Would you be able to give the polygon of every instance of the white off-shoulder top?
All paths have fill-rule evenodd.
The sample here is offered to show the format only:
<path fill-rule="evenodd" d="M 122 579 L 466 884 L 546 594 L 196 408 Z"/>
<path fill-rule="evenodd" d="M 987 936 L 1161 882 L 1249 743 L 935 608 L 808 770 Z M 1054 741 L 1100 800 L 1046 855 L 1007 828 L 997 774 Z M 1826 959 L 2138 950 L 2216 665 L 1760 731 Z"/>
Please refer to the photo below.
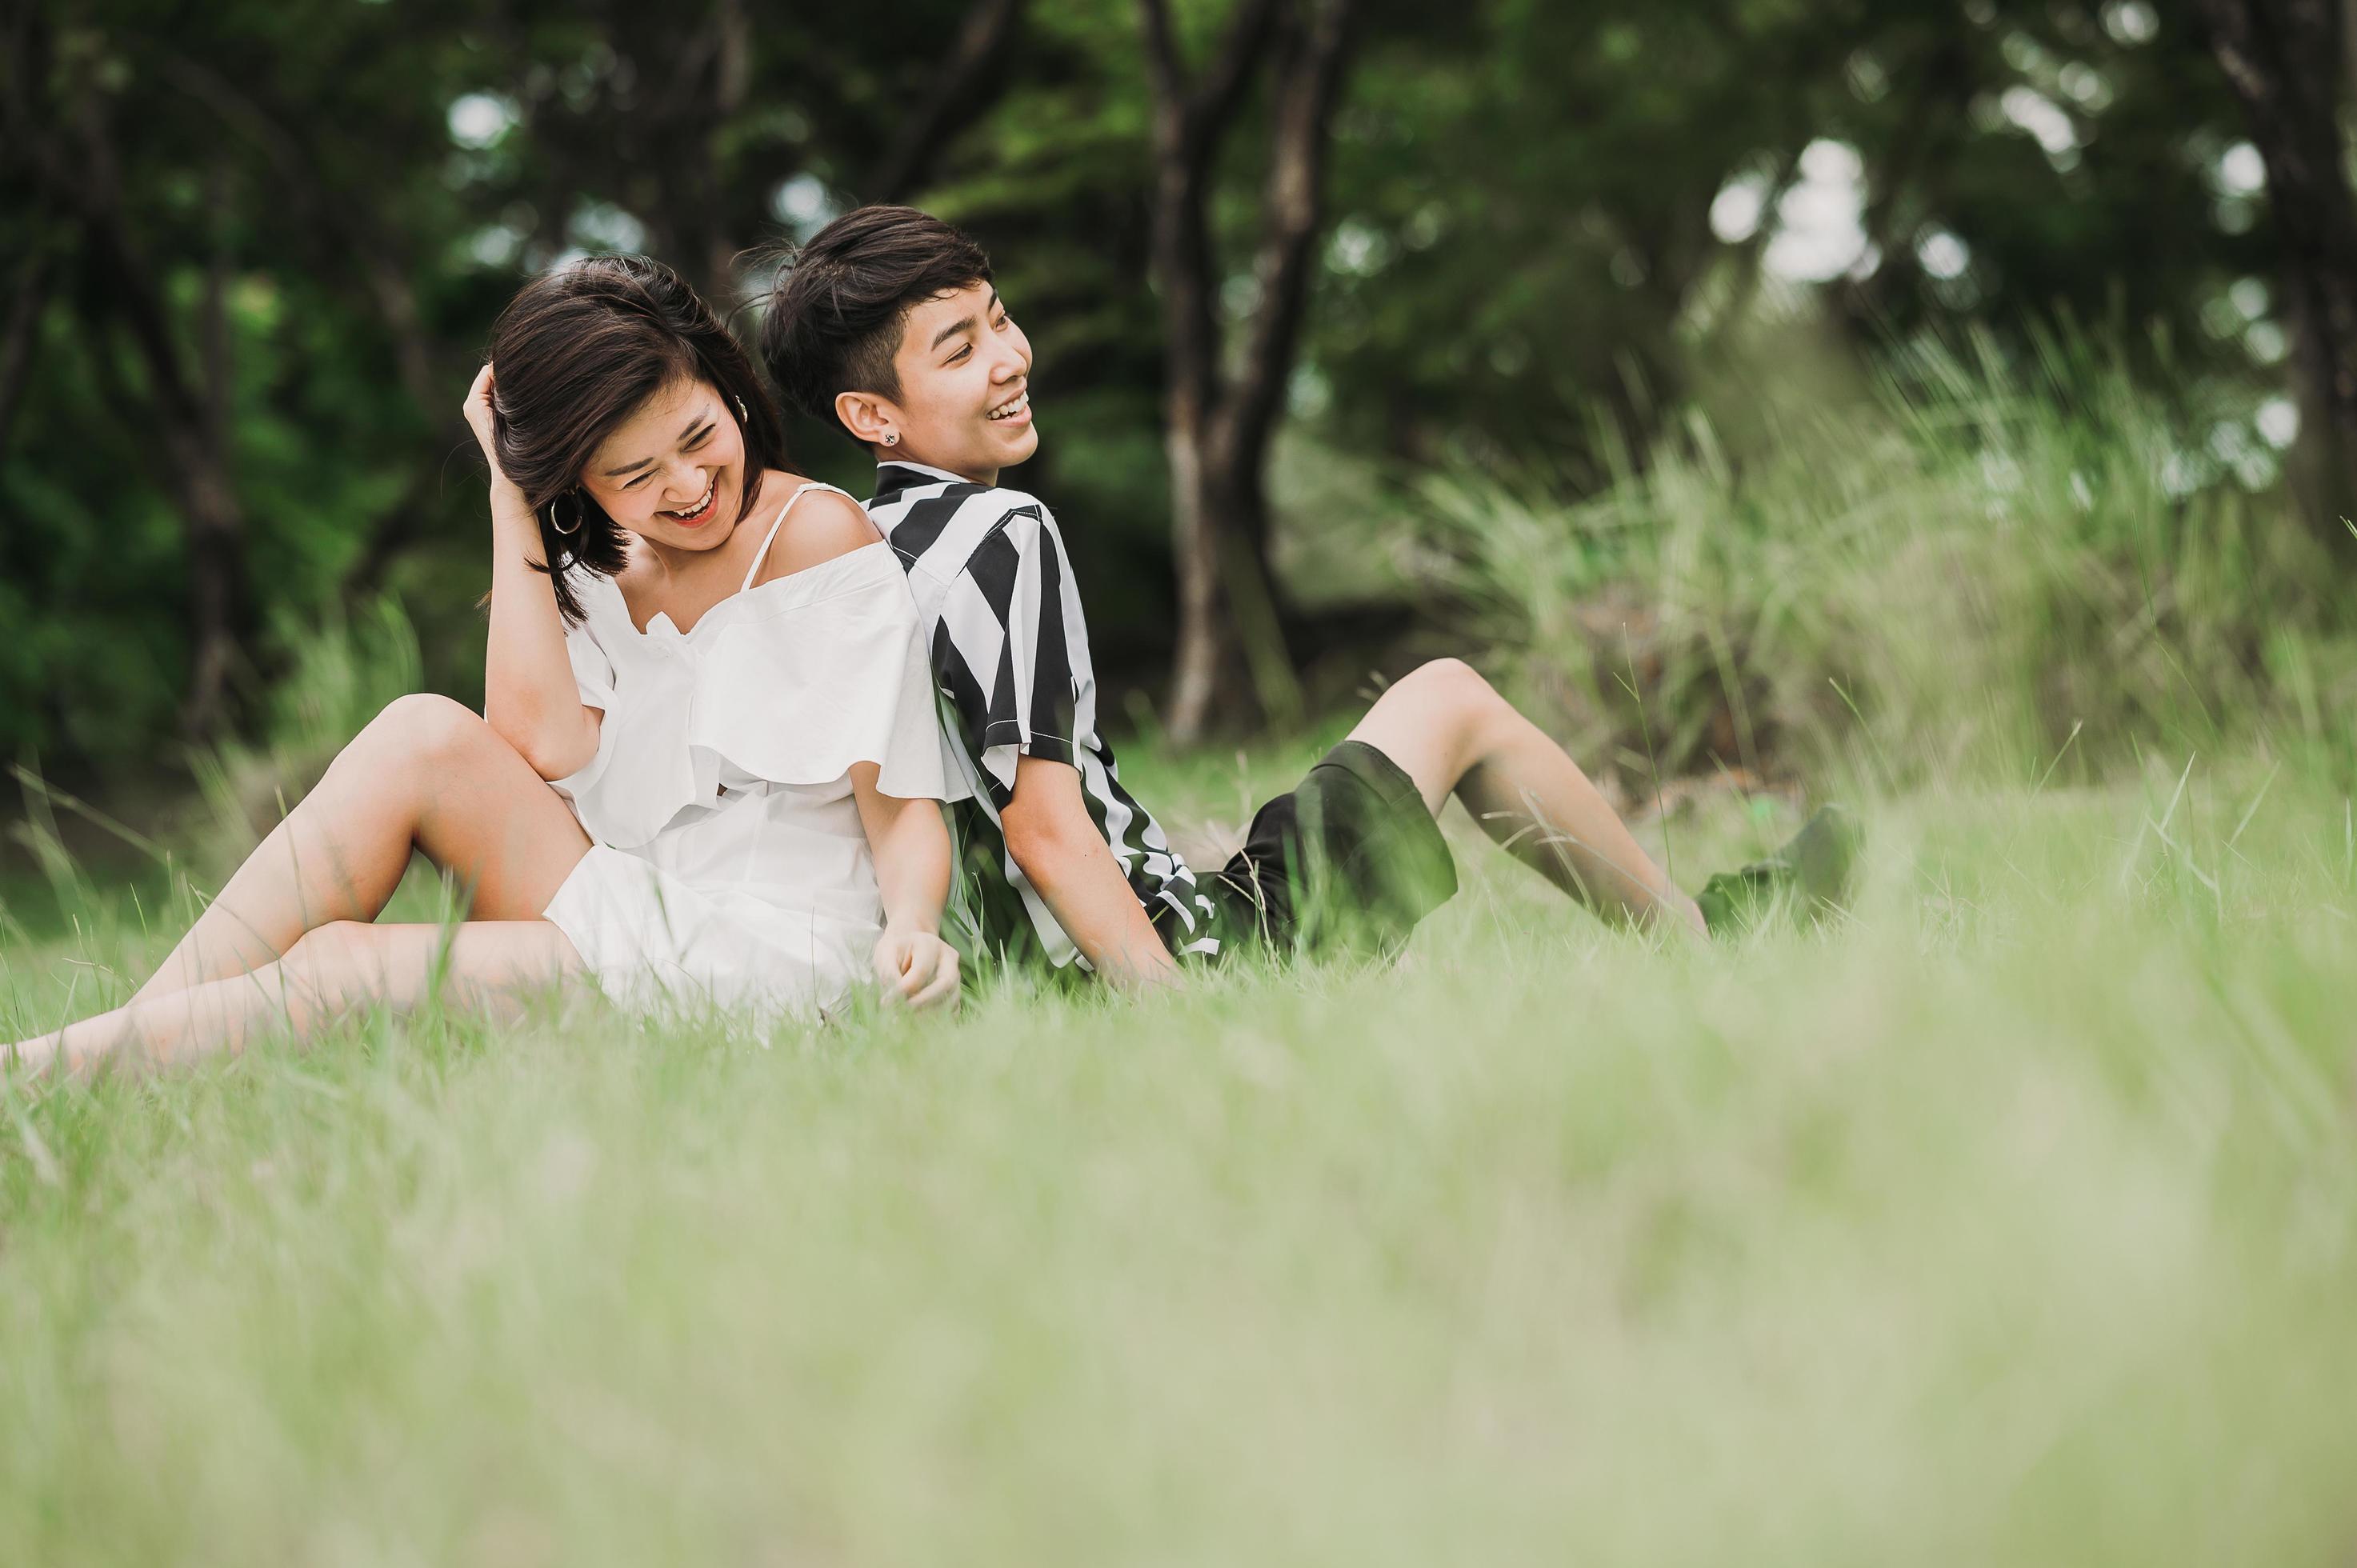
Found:
<path fill-rule="evenodd" d="M 545 912 L 570 938 L 603 989 L 630 1003 L 722 1003 L 804 1013 L 837 1008 L 866 978 L 883 917 L 874 868 L 847 772 L 855 762 L 877 764 L 881 792 L 899 798 L 961 799 L 967 793 L 945 748 L 930 669 L 906 575 L 883 541 L 765 584 L 751 583 L 789 510 L 814 484 L 797 490 L 773 522 L 745 585 L 683 632 L 660 612 L 641 633 L 615 582 L 599 576 L 583 585 L 584 617 L 565 639 L 582 703 L 604 711 L 596 756 L 556 785 L 594 843 Z"/>

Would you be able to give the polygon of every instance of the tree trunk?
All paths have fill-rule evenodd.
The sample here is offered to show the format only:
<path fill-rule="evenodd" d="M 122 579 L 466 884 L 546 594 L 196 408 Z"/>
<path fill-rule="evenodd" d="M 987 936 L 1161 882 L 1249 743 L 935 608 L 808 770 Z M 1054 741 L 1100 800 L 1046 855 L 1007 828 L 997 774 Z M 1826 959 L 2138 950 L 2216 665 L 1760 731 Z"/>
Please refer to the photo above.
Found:
<path fill-rule="evenodd" d="M 1222 642 L 1227 621 L 1215 504 L 1208 494 L 1200 419 L 1182 416 L 1174 407 L 1167 443 L 1171 477 L 1174 556 L 1178 607 L 1168 727 L 1177 737 L 1189 744 L 1200 736 L 1228 681 Z"/>
<path fill-rule="evenodd" d="M 2310 420 L 2308 436 L 2314 456 L 2315 485 L 2306 508 L 2328 549 L 2345 561 L 2352 548 L 2341 519 L 2357 512 L 2357 200 L 2348 182 L 2339 114 L 2345 38 L 2339 0 L 2199 0 L 2212 47 L 2244 112 L 2251 139 L 2266 164 L 2271 215 L 2279 237 L 2283 285 L 2295 340 L 2293 360 Z"/>
<path fill-rule="evenodd" d="M 1267 553 L 1266 460 L 1297 352 L 1318 232 L 1326 153 L 1354 0 L 1242 0 L 1220 48 L 1194 82 L 1183 69 L 1166 0 L 1139 0 L 1154 108 L 1154 268 L 1163 296 L 1168 340 L 1168 416 L 1178 618 L 1168 731 L 1181 745 L 1200 741 L 1215 715 L 1291 717 L 1300 694 L 1284 644 Z M 1270 87 L 1275 122 L 1254 270 L 1260 295 L 1245 325 L 1233 374 L 1225 373 L 1218 303 L 1220 274 L 1207 216 L 1210 183 L 1221 143 L 1233 127 L 1242 101 L 1279 32 L 1284 39 Z"/>
<path fill-rule="evenodd" d="M 282 194 L 317 231 L 332 241 L 336 273 L 355 278 L 392 339 L 396 374 L 406 395 L 423 415 L 441 414 L 436 444 L 444 450 L 471 443 L 471 435 L 457 405 L 466 377 L 459 375 L 425 324 L 411 279 L 415 263 L 405 252 L 405 236 L 379 223 L 372 209 L 324 180 L 306 145 L 258 101 L 207 65 L 169 53 L 157 61 L 162 79 L 219 116 L 223 130 L 251 142 L 264 153 L 279 181 Z M 375 519 L 339 588 L 348 601 L 374 592 L 385 571 L 416 534 L 417 523 L 433 499 L 432 470 L 420 464 L 402 498 Z"/>
<path fill-rule="evenodd" d="M 95 105 L 85 105 L 80 128 L 85 159 L 68 194 L 78 203 L 86 234 L 90 278 L 86 295 L 102 313 L 120 323 L 145 369 L 151 428 L 162 446 L 157 473 L 182 517 L 188 545 L 190 678 L 181 714 L 182 728 L 193 737 L 209 735 L 227 717 L 231 676 L 246 611 L 243 553 L 244 518 L 229 467 L 226 411 L 213 405 L 227 393 L 226 258 L 217 254 L 209 279 L 201 338 L 207 347 L 199 374 L 192 375 L 174 336 L 160 281 L 149 272 L 127 228 L 116 164 Z"/>

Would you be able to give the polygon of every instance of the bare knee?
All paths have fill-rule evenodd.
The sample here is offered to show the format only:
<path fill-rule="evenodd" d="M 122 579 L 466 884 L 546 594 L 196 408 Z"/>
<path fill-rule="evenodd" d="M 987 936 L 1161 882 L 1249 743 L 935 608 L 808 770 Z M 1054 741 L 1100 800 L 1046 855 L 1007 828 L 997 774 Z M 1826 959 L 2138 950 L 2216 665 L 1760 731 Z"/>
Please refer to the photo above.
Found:
<path fill-rule="evenodd" d="M 1401 699 L 1429 714 L 1476 754 L 1494 736 L 1501 723 L 1513 716 L 1513 710 L 1480 673 L 1462 659 L 1444 658 L 1425 662 L 1393 687 Z"/>
<path fill-rule="evenodd" d="M 483 718 L 463 704 L 444 695 L 420 693 L 404 695 L 388 703 L 368 728 L 379 744 L 402 755 L 434 763 L 447 763 L 479 746 L 491 733 Z"/>
<path fill-rule="evenodd" d="M 377 779 L 398 778 L 424 784 L 443 782 L 472 763 L 497 736 L 480 716 L 456 700 L 433 693 L 409 693 L 390 702 L 346 748 L 339 760 L 351 760 Z"/>
<path fill-rule="evenodd" d="M 1451 656 L 1426 661 L 1400 680 L 1394 689 L 1404 692 L 1413 692 L 1439 701 L 1470 703 L 1497 695 L 1485 678 L 1467 661 Z"/>
<path fill-rule="evenodd" d="M 374 928 L 365 921 L 341 920 L 326 923 L 303 933 L 278 961 L 282 977 L 289 983 L 312 991 L 336 984 L 358 969 L 369 950 Z"/>

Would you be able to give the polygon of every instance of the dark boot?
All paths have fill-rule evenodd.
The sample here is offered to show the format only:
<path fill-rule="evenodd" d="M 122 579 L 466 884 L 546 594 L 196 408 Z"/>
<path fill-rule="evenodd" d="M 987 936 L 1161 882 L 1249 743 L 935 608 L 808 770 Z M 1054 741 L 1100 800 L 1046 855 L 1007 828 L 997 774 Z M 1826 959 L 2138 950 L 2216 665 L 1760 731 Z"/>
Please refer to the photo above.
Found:
<path fill-rule="evenodd" d="M 1757 928 L 1775 908 L 1788 908 L 1803 921 L 1813 922 L 1846 905 L 1864 834 L 1853 812 L 1838 804 L 1821 807 L 1796 835 L 1776 854 L 1735 871 L 1712 875 L 1695 899 L 1713 937 L 1735 936 Z"/>

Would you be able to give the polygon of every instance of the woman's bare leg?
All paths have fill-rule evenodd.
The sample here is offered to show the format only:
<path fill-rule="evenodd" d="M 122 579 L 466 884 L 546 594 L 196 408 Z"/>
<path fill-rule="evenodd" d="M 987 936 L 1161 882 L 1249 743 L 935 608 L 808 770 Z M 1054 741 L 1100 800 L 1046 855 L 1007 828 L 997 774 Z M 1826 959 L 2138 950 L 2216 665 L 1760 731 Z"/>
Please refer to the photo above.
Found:
<path fill-rule="evenodd" d="M 1620 915 L 1643 927 L 1662 922 L 1703 933 L 1701 912 L 1640 846 L 1593 783 L 1571 758 L 1469 666 L 1455 659 L 1424 664 L 1387 691 L 1349 737 L 1377 747 L 1411 776 L 1436 817 L 1453 792 L 1490 836 L 1575 898 L 1601 913 Z"/>
<path fill-rule="evenodd" d="M 536 918 L 590 844 L 567 806 L 514 750 L 475 713 L 447 698 L 419 693 L 394 701 L 343 749 L 320 782 L 258 847 L 132 1001 L 142 1002 L 177 990 L 255 971 L 280 960 L 306 932 L 339 920 L 371 920 L 390 899 L 415 849 L 457 875 L 469 892 L 473 917 L 492 922 Z"/>
<path fill-rule="evenodd" d="M 317 928 L 292 942 L 285 957 L 245 972 L 155 995 L 12 1047 L 0 1047 L 0 1068 L 10 1055 L 26 1069 L 84 1071 L 113 1055 L 157 1065 L 185 1061 L 217 1050 L 238 1050 L 257 1035 L 283 1028 L 307 1038 L 351 1009 L 374 1004 L 405 1011 L 437 994 L 449 1004 L 473 1008 L 507 1005 L 583 968 L 578 954 L 555 925 L 535 920 L 468 922 L 451 927 L 340 921 Z"/>

